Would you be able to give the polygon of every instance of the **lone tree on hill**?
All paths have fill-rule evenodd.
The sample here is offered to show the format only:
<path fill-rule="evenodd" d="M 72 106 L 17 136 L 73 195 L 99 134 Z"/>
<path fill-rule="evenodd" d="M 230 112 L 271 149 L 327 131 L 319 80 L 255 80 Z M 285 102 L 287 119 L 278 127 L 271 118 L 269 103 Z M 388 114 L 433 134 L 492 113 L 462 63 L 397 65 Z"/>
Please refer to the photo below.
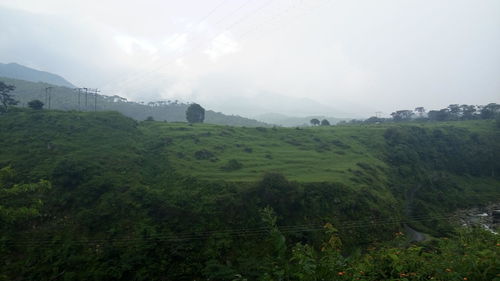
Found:
<path fill-rule="evenodd" d="M 28 101 L 28 106 L 32 109 L 36 110 L 40 110 L 43 109 L 44 103 L 39 100 L 35 99 L 37 100 L 33 100 L 29 102 Z"/>
<path fill-rule="evenodd" d="M 321 122 L 321 126 L 330 126 L 330 123 L 327 119 L 323 119 Z"/>
<path fill-rule="evenodd" d="M 205 109 L 198 104 L 194 103 L 187 108 L 186 113 L 186 118 L 189 123 L 203 123 L 205 116 Z"/>
<path fill-rule="evenodd" d="M 0 109 L 0 113 L 5 112 L 7 112 L 9 106 L 18 104 L 18 101 L 13 98 L 9 93 L 15 89 L 15 86 L 11 85 L 8 85 L 3 82 L 0 81 L 0 101 L 1 105 Z"/>
<path fill-rule="evenodd" d="M 314 118 L 310 120 L 310 123 L 314 126 L 316 126 L 320 124 L 320 121 L 318 119 Z"/>

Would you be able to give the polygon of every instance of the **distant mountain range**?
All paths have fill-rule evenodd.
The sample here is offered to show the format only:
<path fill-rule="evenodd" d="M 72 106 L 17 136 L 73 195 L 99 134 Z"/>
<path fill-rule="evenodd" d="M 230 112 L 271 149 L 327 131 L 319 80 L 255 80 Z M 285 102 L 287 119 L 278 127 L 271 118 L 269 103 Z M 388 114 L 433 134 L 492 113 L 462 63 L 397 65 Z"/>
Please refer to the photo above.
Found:
<path fill-rule="evenodd" d="M 54 85 L 72 88 L 75 88 L 75 86 L 64 78 L 58 75 L 43 71 L 41 71 L 31 68 L 15 63 L 10 63 L 6 64 L 0 63 L 0 77 L 5 77 L 22 80 L 34 82 L 42 82 Z"/>
<path fill-rule="evenodd" d="M 26 106 L 29 101 L 37 99 L 43 102 L 45 108 L 64 110 L 91 111 L 117 111 L 125 115 L 140 121 L 144 120 L 150 117 L 157 121 L 180 122 L 186 122 L 185 113 L 187 108 L 190 104 L 166 101 L 161 101 L 146 103 L 129 101 L 119 96 L 94 95 L 90 93 L 78 92 L 73 89 L 63 86 L 57 86 L 42 82 L 35 83 L 28 81 L 4 77 L 0 77 L 0 81 L 16 87 L 12 93 L 15 99 L 19 100 L 19 106 Z M 223 125 L 257 127 L 270 125 L 256 120 L 234 115 L 228 115 L 210 110 L 207 110 L 205 114 L 205 123 Z M 46 94 L 45 87 L 53 87 Z"/>
<path fill-rule="evenodd" d="M 155 120 L 172 122 L 185 121 L 185 111 L 190 104 L 166 101 L 161 101 L 145 103 L 129 101 L 121 96 L 116 96 L 97 95 L 97 97 L 74 91 L 75 86 L 59 75 L 37 70 L 15 63 L 4 64 L 0 63 L 0 81 L 15 85 L 16 89 L 13 93 L 20 102 L 25 105 L 33 99 L 38 99 L 45 103 L 45 108 L 49 107 L 48 98 L 45 94 L 44 89 L 49 86 L 56 86 L 51 91 L 50 109 L 91 111 L 95 110 L 113 110 L 138 120 L 143 120 L 152 116 Z M 253 117 L 254 119 L 247 118 L 236 115 L 228 115 L 218 112 L 207 110 L 205 122 L 214 124 L 252 127 L 276 125 L 288 127 L 301 126 L 308 126 L 311 119 L 316 118 L 320 120 L 326 119 L 332 124 L 348 119 L 323 116 L 319 115 L 300 117 L 274 113 L 264 114 Z M 305 107 L 323 111 L 327 110 L 308 100 L 304 100 L 301 104 Z M 287 99 L 283 97 L 282 108 L 287 107 L 286 103 Z M 266 104 L 260 106 L 271 111 L 273 107 L 266 108 Z"/>

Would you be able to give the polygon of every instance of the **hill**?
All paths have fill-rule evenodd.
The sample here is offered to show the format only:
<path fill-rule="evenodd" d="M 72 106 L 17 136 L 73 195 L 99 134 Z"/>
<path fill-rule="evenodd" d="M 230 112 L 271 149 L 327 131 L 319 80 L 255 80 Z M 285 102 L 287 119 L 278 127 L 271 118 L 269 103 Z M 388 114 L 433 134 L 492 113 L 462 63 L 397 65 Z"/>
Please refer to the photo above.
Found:
<path fill-rule="evenodd" d="M 455 247 L 463 252 L 463 240 L 435 240 L 420 249 L 432 249 L 423 254 L 414 247 L 407 248 L 404 239 L 391 242 L 394 234 L 404 230 L 406 223 L 436 237 L 453 234 L 449 212 L 461 208 L 482 204 L 499 199 L 500 168 L 499 157 L 500 132 L 493 121 L 485 120 L 462 122 L 319 127 L 301 129 L 289 128 L 252 128 L 150 121 L 139 122 L 115 112 L 69 112 L 50 110 L 38 111 L 18 108 L 0 116 L 0 256 L 0 279 L 13 280 L 17 277 L 30 280 L 58 278 L 77 280 L 97 279 L 116 280 L 191 280 L 195 279 L 228 280 L 243 276 L 249 280 L 262 280 L 265 276 L 305 274 L 303 259 L 317 268 L 312 275 L 330 276 L 324 280 L 335 280 L 340 274 L 367 272 L 366 280 L 383 280 L 386 274 L 399 275 L 401 271 L 430 274 L 429 262 L 441 271 L 432 274 L 448 274 L 443 270 L 452 266 L 455 273 L 490 277 L 498 253 L 484 250 L 494 246 L 495 238 L 484 234 L 471 233 L 467 254 L 475 259 L 455 259 Z M 466 267 L 468 262 L 482 257 L 485 262 L 474 269 Z M 385 250 L 381 243 L 403 243 L 401 248 Z M 371 247 L 381 248 L 376 254 Z M 289 280 L 308 280 L 293 277 Z"/>
<path fill-rule="evenodd" d="M 0 77 L 6 77 L 20 80 L 24 80 L 34 82 L 41 82 L 70 88 L 74 88 L 75 86 L 62 77 L 58 75 L 43 71 L 41 71 L 31 68 L 15 63 L 10 63 L 6 64 L 0 63 Z"/>
<path fill-rule="evenodd" d="M 45 103 L 45 108 L 64 110 L 87 111 L 117 111 L 136 120 L 144 120 L 151 116 L 155 120 L 173 122 L 181 122 L 185 121 L 185 112 L 189 104 L 167 101 L 150 102 L 146 104 L 130 101 L 118 96 L 94 95 L 90 93 L 86 94 L 83 90 L 79 93 L 72 89 L 65 87 L 60 87 L 45 83 L 35 83 L 27 81 L 0 77 L 0 81 L 17 87 L 12 93 L 16 99 L 20 101 L 20 107 L 25 106 L 30 101 L 36 99 L 40 100 Z M 268 124 L 244 117 L 233 115 L 227 115 L 207 109 L 205 116 L 205 123 L 236 126 L 269 126 Z M 50 105 L 49 103 L 48 96 L 45 92 L 45 87 L 53 87 L 50 92 Z"/>

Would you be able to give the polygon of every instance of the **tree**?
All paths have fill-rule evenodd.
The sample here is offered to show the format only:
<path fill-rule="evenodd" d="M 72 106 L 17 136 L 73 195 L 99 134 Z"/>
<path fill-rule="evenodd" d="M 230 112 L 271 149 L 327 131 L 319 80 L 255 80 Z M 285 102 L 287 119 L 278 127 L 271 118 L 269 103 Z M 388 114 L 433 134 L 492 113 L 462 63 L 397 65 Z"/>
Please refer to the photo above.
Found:
<path fill-rule="evenodd" d="M 462 110 L 461 106 L 458 104 L 452 104 L 448 106 L 448 108 L 449 116 L 451 120 L 458 120 L 461 118 Z"/>
<path fill-rule="evenodd" d="M 425 112 L 425 108 L 423 107 L 416 107 L 414 111 L 418 113 L 419 117 L 419 118 L 423 118 L 423 116 Z"/>
<path fill-rule="evenodd" d="M 320 124 L 320 121 L 318 119 L 314 118 L 310 120 L 310 123 L 314 126 L 316 126 Z"/>
<path fill-rule="evenodd" d="M 28 101 L 28 106 L 32 109 L 37 110 L 41 110 L 43 108 L 44 104 L 44 103 L 39 100 L 33 100 L 29 102 Z"/>
<path fill-rule="evenodd" d="M 328 120 L 324 119 L 321 121 L 321 126 L 330 126 L 330 122 Z"/>
<path fill-rule="evenodd" d="M 447 108 L 443 108 L 445 109 L 437 110 L 432 110 L 428 112 L 428 116 L 429 120 L 434 121 L 445 121 L 449 119 L 449 109 Z"/>
<path fill-rule="evenodd" d="M 480 115 L 482 119 L 494 119 L 496 115 L 500 113 L 500 105 L 495 103 L 490 103 L 490 104 L 483 106 L 480 111 Z"/>
<path fill-rule="evenodd" d="M 364 121 L 364 122 L 369 124 L 380 123 L 384 121 L 384 120 L 385 119 L 381 118 L 375 116 L 373 116 L 365 120 Z"/>
<path fill-rule="evenodd" d="M 205 116 L 205 109 L 198 104 L 194 103 L 187 108 L 186 113 L 186 118 L 189 123 L 203 123 Z"/>
<path fill-rule="evenodd" d="M 476 108 L 476 106 L 463 104 L 462 106 L 461 104 L 462 118 L 462 119 L 467 120 L 471 120 L 475 118 Z"/>
<path fill-rule="evenodd" d="M 393 116 L 394 121 L 406 121 L 411 119 L 414 114 L 412 110 L 401 110 L 391 113 L 392 118 Z"/>
<path fill-rule="evenodd" d="M 7 110 L 9 106 L 18 104 L 18 101 L 13 98 L 9 93 L 15 89 L 15 86 L 11 85 L 8 85 L 3 82 L 0 81 L 0 101 L 1 105 L 0 109 L 0 113 L 5 112 L 7 112 Z"/>

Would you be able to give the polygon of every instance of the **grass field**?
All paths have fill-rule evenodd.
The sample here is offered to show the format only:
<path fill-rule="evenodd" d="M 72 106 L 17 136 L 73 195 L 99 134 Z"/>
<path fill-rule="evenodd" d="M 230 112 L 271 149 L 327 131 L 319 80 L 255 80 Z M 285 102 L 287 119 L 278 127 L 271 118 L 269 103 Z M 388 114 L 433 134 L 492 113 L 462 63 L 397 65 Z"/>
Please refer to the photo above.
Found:
<path fill-rule="evenodd" d="M 210 180 L 247 181 L 258 180 L 265 172 L 278 172 L 293 180 L 307 182 L 333 181 L 347 183 L 356 182 L 356 178 L 363 174 L 385 175 L 379 171 L 387 168 L 383 160 L 383 155 L 386 143 L 383 134 L 388 127 L 401 126 L 400 124 L 295 128 L 240 128 L 203 124 L 190 125 L 183 123 L 143 122 L 140 127 L 144 134 L 150 138 L 158 138 L 164 147 L 172 166 L 181 174 L 190 175 Z M 471 121 L 467 122 L 433 123 L 412 123 L 411 126 L 420 126 L 426 128 L 442 128 L 452 126 L 482 133 L 491 131 L 492 123 L 481 121 Z M 383 177 L 377 179 L 384 181 Z"/>
<path fill-rule="evenodd" d="M 376 169 L 383 169 L 385 165 L 381 159 L 380 149 L 370 149 L 382 145 L 383 129 L 375 127 L 365 130 L 353 127 L 331 127 L 294 129 L 290 128 L 238 128 L 200 124 L 190 125 L 179 123 L 171 123 L 151 122 L 141 127 L 146 135 L 154 135 L 161 138 L 165 142 L 166 148 L 171 164 L 178 172 L 200 177 L 204 179 L 222 179 L 230 181 L 252 181 L 261 177 L 264 172 L 278 172 L 293 180 L 312 182 L 325 181 L 346 181 L 361 169 L 359 165 L 370 166 Z M 242 167 L 229 167 L 230 160 L 236 160 Z"/>

